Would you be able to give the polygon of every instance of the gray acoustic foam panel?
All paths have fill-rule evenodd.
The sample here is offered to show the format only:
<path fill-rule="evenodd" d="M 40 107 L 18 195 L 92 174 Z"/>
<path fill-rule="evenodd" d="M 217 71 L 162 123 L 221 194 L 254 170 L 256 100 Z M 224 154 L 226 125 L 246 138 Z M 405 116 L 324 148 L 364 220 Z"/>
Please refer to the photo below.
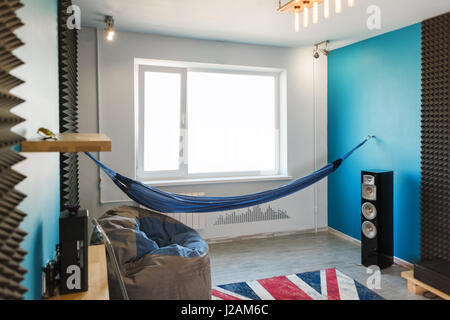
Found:
<path fill-rule="evenodd" d="M 450 261 L 450 103 L 450 12 L 443 15 L 424 21 L 422 25 L 422 133 L 421 168 L 422 172 L 421 181 L 421 260 L 440 259 Z"/>
<path fill-rule="evenodd" d="M 12 70 L 24 63 L 14 55 L 13 51 L 23 45 L 22 41 L 13 32 L 24 25 L 17 16 L 16 11 L 23 6 L 19 0 L 0 0 L 0 300 L 11 299 L 23 299 L 27 289 L 20 284 L 23 280 L 27 271 L 20 265 L 27 253 L 19 247 L 27 234 L 18 228 L 26 215 L 16 208 L 26 196 L 14 188 L 26 177 L 11 169 L 14 165 L 25 159 L 11 148 L 23 141 L 23 137 L 11 132 L 11 128 L 25 120 L 10 112 L 12 108 L 22 103 L 21 99 L 10 94 L 10 90 L 24 82 L 10 74 Z"/>
<path fill-rule="evenodd" d="M 58 0 L 58 21 L 59 65 L 59 83 L 60 113 L 59 117 L 60 125 L 59 129 L 61 133 L 73 133 L 78 132 L 78 34 L 78 30 L 74 29 L 69 29 L 67 25 L 67 20 L 70 15 L 66 9 L 73 4 L 71 0 Z M 77 206 L 79 202 L 79 178 L 78 153 L 60 153 L 60 184 L 61 210 Z"/>

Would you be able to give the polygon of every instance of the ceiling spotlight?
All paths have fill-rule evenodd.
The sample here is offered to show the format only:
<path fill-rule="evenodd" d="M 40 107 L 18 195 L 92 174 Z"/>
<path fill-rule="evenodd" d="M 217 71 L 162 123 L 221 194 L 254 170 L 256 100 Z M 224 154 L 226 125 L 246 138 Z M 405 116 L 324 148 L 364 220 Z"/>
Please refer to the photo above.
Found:
<path fill-rule="evenodd" d="M 114 20 L 112 16 L 106 16 L 105 19 L 106 26 L 105 31 L 105 36 L 108 41 L 113 41 L 115 37 Z"/>
<path fill-rule="evenodd" d="M 328 49 L 329 40 L 319 43 L 315 44 L 315 48 L 313 50 L 313 56 L 315 59 L 319 59 L 320 55 L 328 56 L 330 52 Z M 322 45 L 325 45 L 325 48 L 321 48 Z"/>
<path fill-rule="evenodd" d="M 320 55 L 318 51 L 317 47 L 316 47 L 313 52 L 313 56 L 315 59 L 319 59 Z"/>

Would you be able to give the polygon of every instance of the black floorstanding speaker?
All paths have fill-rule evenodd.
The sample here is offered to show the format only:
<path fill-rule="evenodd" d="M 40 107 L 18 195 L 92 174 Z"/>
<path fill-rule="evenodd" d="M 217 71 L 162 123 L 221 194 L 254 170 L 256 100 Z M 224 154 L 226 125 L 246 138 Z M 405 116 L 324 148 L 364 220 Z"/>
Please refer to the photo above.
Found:
<path fill-rule="evenodd" d="M 68 211 L 63 211 L 60 216 L 59 222 L 60 270 L 60 294 L 65 294 L 86 291 L 88 290 L 88 210 L 79 210 L 77 213 L 73 214 Z"/>
<path fill-rule="evenodd" d="M 371 170 L 373 171 L 361 171 L 361 184 L 362 188 L 361 195 L 361 242 L 362 246 L 361 253 L 362 264 L 367 267 L 372 266 L 377 266 L 382 269 L 391 266 L 393 262 L 394 239 L 393 238 L 393 171 Z"/>

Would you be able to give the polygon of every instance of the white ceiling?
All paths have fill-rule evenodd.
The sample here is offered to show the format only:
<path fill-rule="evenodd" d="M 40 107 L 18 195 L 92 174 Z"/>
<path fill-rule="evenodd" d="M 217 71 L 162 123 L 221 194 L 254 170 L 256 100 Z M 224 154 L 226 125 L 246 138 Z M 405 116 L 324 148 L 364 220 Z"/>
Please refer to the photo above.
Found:
<path fill-rule="evenodd" d="M 356 0 L 355 8 L 348 8 L 344 0 L 344 12 L 338 15 L 333 10 L 329 19 L 323 20 L 322 9 L 319 23 L 302 30 L 298 33 L 294 33 L 294 18 L 292 14 L 277 13 L 278 0 L 73 0 L 73 3 L 80 6 L 83 26 L 104 28 L 104 15 L 113 15 L 117 30 L 214 40 L 294 47 L 310 46 L 318 42 L 328 39 L 334 42 L 334 47 L 368 38 L 422 21 L 428 18 L 450 11 L 450 0 Z M 369 5 L 377 5 L 381 8 L 382 30 L 368 30 L 366 23 L 368 16 L 366 10 Z M 335 0 L 331 0 L 332 8 Z M 289 0 L 282 0 L 283 4 Z"/>

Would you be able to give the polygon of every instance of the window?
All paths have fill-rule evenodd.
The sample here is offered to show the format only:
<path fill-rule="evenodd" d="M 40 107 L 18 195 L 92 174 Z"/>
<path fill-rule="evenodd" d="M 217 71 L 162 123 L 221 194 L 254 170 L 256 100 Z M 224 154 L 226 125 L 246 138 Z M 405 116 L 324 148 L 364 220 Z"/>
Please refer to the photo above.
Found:
<path fill-rule="evenodd" d="M 191 68 L 139 65 L 137 70 L 138 74 L 138 114 L 137 175 L 139 179 L 155 181 L 237 177 L 271 177 L 280 175 L 280 72 L 257 71 L 248 69 L 241 71 L 216 68 Z"/>

